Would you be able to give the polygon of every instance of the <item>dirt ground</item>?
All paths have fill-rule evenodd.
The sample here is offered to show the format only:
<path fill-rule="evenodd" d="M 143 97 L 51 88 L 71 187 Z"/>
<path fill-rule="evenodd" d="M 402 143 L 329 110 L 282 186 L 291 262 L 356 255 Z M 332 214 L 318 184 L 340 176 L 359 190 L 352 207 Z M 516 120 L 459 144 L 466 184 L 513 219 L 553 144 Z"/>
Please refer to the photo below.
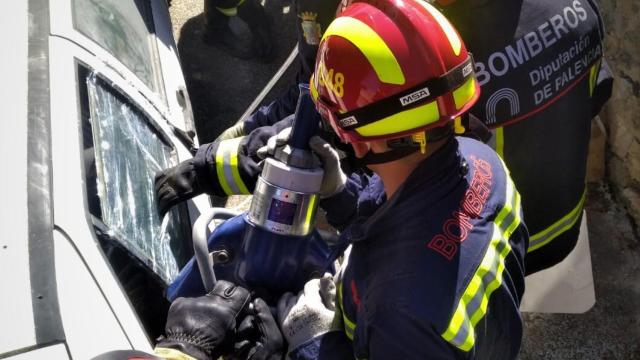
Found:
<path fill-rule="evenodd" d="M 640 239 L 633 229 L 627 214 L 610 195 L 608 184 L 604 182 L 590 185 L 586 205 L 596 296 L 596 305 L 583 315 L 530 313 L 524 314 L 525 330 L 520 359 L 640 359 Z M 273 21 L 277 50 L 275 59 L 269 63 L 234 59 L 219 49 L 202 44 L 201 36 L 203 0 L 173 0 L 171 11 L 173 27 L 181 58 L 201 142 L 211 141 L 223 130 L 235 122 L 280 66 L 294 46 L 295 34 L 293 24 L 295 15 L 289 11 L 291 4 L 286 0 L 265 0 L 264 5 Z M 265 100 L 270 100 L 292 82 L 294 72 L 291 68 Z"/>

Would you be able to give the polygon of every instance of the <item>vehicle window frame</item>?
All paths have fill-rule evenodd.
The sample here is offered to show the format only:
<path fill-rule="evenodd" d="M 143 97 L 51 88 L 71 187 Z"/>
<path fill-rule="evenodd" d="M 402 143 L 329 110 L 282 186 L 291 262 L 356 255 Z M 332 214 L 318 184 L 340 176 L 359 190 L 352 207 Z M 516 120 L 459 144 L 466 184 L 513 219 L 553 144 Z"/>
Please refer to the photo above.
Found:
<path fill-rule="evenodd" d="M 162 69 L 160 62 L 160 56 L 157 44 L 155 40 L 156 31 L 155 20 L 153 14 L 152 2 L 136 0 L 130 0 L 136 2 L 136 6 L 140 3 L 144 8 L 144 13 L 140 10 L 140 16 L 148 31 L 147 36 L 147 42 L 149 46 L 149 52 L 151 63 L 152 79 L 154 88 L 149 87 L 145 80 L 140 78 L 137 74 L 114 53 L 100 44 L 100 43 L 81 30 L 77 23 L 76 8 L 75 3 L 78 1 L 90 1 L 88 0 L 69 0 L 71 9 L 71 24 L 73 30 L 109 54 L 127 69 L 152 92 L 160 95 L 160 97 L 167 106 L 166 91 L 164 85 Z"/>
<path fill-rule="evenodd" d="M 154 74 L 159 85 L 157 89 L 153 89 L 140 78 L 112 53 L 83 33 L 77 30 L 73 13 L 73 0 L 63 0 L 50 9 L 50 35 L 68 40 L 81 48 L 110 69 L 146 98 L 152 107 L 165 117 L 169 119 L 169 103 L 162 65 L 163 61 L 158 44 L 156 22 L 154 11 L 154 6 L 148 5 L 147 10 L 151 9 L 147 17 L 151 20 L 150 27 L 153 32 L 149 31 L 149 40 L 153 49 L 151 53 Z"/>
<path fill-rule="evenodd" d="M 108 86 L 107 91 L 112 91 L 136 112 L 142 115 L 145 122 L 164 144 L 171 149 L 172 163 L 176 164 L 179 160 L 175 143 L 169 138 L 158 124 L 156 119 L 139 105 L 121 88 L 115 83 L 96 71 L 88 64 L 74 56 L 74 62 L 76 81 L 76 90 L 80 132 L 80 139 L 83 151 L 86 147 L 85 123 L 93 126 L 90 116 L 88 93 L 88 88 L 85 80 L 93 73 L 103 85 Z M 139 250 L 127 245 L 128 242 L 113 232 L 107 231 L 110 227 L 103 222 L 99 197 L 89 193 L 89 170 L 83 161 L 82 167 L 85 185 L 83 191 L 85 207 L 84 211 L 95 235 L 99 239 L 106 240 L 125 250 L 143 266 L 151 276 L 165 287 L 168 285 L 164 278 L 154 271 L 145 261 L 152 261 L 148 254 L 140 254 Z M 188 251 L 192 251 L 191 235 L 192 223 L 187 204 L 178 204 L 179 218 L 178 225 L 186 243 L 182 246 Z M 100 216 L 95 215 L 92 208 L 92 198 L 97 199 Z M 178 271 L 184 266 L 191 256 L 187 256 L 181 261 L 177 258 Z M 89 128 L 89 135 L 92 145 L 94 140 L 92 132 Z"/>

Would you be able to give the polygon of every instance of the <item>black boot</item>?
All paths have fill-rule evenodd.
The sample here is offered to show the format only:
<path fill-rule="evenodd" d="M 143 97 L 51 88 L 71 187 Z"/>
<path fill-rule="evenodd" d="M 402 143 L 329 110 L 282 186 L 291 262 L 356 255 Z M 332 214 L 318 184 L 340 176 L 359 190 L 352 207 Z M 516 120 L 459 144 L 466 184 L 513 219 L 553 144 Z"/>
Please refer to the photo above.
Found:
<path fill-rule="evenodd" d="M 222 13 L 216 6 L 220 2 L 215 0 L 205 0 L 204 5 L 204 10 L 205 20 L 202 38 L 204 43 L 208 45 L 221 47 L 231 55 L 241 59 L 249 59 L 255 56 L 252 43 L 252 35 L 247 31 L 234 31 L 230 26 L 230 17 Z"/>
<path fill-rule="evenodd" d="M 252 34 L 252 48 L 256 56 L 260 59 L 266 62 L 272 60 L 274 53 L 274 45 L 271 26 L 271 20 L 264 8 L 257 0 L 245 0 L 238 8 L 238 17 L 246 22 Z"/>

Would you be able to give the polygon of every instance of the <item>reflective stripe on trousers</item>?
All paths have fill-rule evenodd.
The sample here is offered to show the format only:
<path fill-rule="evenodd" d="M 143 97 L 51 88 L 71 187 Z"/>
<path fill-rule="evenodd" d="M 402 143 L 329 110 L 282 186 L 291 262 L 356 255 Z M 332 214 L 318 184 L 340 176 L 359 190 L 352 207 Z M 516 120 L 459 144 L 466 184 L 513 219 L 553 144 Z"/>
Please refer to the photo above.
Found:
<path fill-rule="evenodd" d="M 544 230 L 530 236 L 529 246 L 526 252 L 532 252 L 544 246 L 563 233 L 575 225 L 582 212 L 582 210 L 586 196 L 586 186 L 578 204 L 570 212 L 550 226 Z"/>
<path fill-rule="evenodd" d="M 530 234 L 530 240 L 527 252 L 532 252 L 544 246 L 563 233 L 574 226 L 581 213 L 586 194 L 586 186 L 577 205 L 568 213 L 560 219 L 541 231 L 534 234 Z M 500 127 L 493 130 L 494 135 L 489 142 L 488 145 L 494 149 L 503 160 L 504 158 L 504 134 L 503 127 Z M 594 71 L 600 63 L 599 61 L 591 70 L 591 80 L 596 76 L 597 72 L 594 73 Z M 593 80 L 593 84 L 595 85 L 595 80 Z"/>

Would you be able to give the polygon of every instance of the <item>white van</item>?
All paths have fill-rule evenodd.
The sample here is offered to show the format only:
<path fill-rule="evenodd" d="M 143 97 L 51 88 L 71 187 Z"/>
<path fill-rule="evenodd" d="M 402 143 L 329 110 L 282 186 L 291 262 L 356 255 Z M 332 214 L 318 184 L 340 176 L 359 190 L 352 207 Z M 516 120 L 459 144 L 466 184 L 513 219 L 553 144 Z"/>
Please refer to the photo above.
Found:
<path fill-rule="evenodd" d="M 192 223 L 209 202 L 203 196 L 175 209 L 163 221 L 156 215 L 153 185 L 154 173 L 189 157 L 196 144 L 193 121 L 165 0 L 23 0 L 6 2 L 0 15 L 0 29 L 5 39 L 0 56 L 0 122 L 0 228 L 0 358 L 19 359 L 89 359 L 99 354 L 116 349 L 151 350 L 153 341 L 163 330 L 168 304 L 164 297 L 164 289 L 192 254 L 190 235 Z"/>

